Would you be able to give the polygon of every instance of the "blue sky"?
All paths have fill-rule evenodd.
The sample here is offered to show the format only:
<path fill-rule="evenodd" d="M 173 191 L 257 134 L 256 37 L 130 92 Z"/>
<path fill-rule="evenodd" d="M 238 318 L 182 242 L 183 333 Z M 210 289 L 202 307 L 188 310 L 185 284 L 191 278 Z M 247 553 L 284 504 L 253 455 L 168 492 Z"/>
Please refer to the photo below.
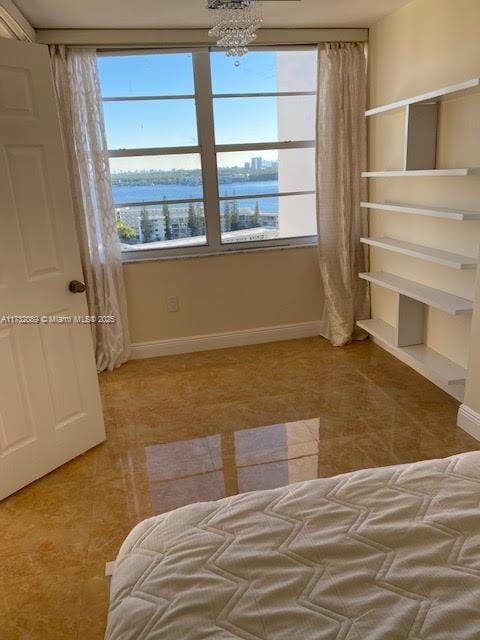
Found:
<path fill-rule="evenodd" d="M 99 56 L 98 61 L 103 97 L 164 96 L 181 96 L 174 100 L 155 100 L 104 102 L 108 143 L 111 149 L 192 146 L 198 145 L 195 100 L 188 97 L 194 95 L 193 56 L 189 53 L 138 54 Z M 251 51 L 241 58 L 241 66 L 235 67 L 235 60 L 221 51 L 210 53 L 213 94 L 276 92 L 281 85 L 282 91 L 312 91 L 316 84 L 316 49 L 298 51 Z M 314 101 L 304 97 L 258 98 L 218 98 L 214 100 L 216 144 L 232 144 L 278 141 L 278 103 L 283 100 L 281 114 L 291 114 L 287 120 L 282 119 L 282 134 L 292 139 L 309 139 L 308 127 L 312 126 L 311 137 L 314 137 Z M 200 157 L 192 154 L 181 156 L 148 157 L 116 159 L 112 164 L 112 171 L 151 169 L 200 168 Z M 241 154 L 218 154 L 218 166 L 241 166 L 253 156 L 261 156 L 268 161 L 277 159 L 277 151 L 249 152 Z"/>
<path fill-rule="evenodd" d="M 104 107 L 109 148 L 135 148 L 160 146 L 197 145 L 197 135 L 194 99 L 178 100 L 105 102 Z M 98 61 L 103 97 L 134 96 L 192 95 L 194 91 L 192 56 L 188 53 L 174 54 L 116 56 L 100 56 Z M 240 99 L 218 99 L 214 101 L 216 140 L 218 144 L 277 141 L 276 98 Z M 213 52 L 211 56 L 213 93 L 246 93 L 275 91 L 277 87 L 276 52 L 251 52 L 242 58 L 240 67 L 235 67 L 233 58 L 226 56 L 224 52 Z M 199 157 L 187 156 L 183 158 L 168 157 L 153 159 L 138 158 L 116 161 L 112 170 L 183 167 L 188 168 L 199 168 Z M 235 155 L 235 162 L 241 164 L 253 155 L 261 155 L 266 159 L 275 159 L 276 153 L 263 152 L 259 154 L 250 152 L 243 156 Z M 225 156 L 226 164 L 231 164 L 231 157 Z"/>

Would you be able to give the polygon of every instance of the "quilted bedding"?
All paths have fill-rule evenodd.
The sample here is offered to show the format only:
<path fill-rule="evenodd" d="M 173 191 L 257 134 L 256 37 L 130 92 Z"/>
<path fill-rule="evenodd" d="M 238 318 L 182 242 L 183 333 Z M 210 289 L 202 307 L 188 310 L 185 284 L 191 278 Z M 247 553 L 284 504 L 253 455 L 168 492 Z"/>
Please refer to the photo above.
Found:
<path fill-rule="evenodd" d="M 474 452 L 439 460 L 368 470 L 228 498 L 215 502 L 194 504 L 142 522 L 130 533 L 119 553 L 113 576 L 107 640 L 480 640 L 480 453 Z"/>

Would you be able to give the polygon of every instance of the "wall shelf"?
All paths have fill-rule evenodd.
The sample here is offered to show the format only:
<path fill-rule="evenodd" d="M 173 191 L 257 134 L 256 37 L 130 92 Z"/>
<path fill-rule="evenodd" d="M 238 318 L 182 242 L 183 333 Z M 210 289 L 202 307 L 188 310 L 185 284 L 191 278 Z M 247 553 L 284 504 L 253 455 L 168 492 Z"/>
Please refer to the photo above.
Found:
<path fill-rule="evenodd" d="M 453 316 L 471 314 L 473 307 L 472 301 L 387 272 L 359 273 L 360 278 L 395 293 L 395 320 L 392 326 L 378 319 L 362 321 L 357 324 L 366 331 L 383 347 L 404 362 L 438 384 L 456 398 L 462 402 L 467 373 L 465 369 L 426 345 L 428 334 L 428 307 L 435 308 Z M 440 121 L 442 117 L 441 102 L 476 93 L 480 91 L 480 77 L 370 109 L 364 113 L 367 117 L 402 109 L 404 113 L 404 129 L 403 158 L 399 170 L 379 171 L 366 171 L 361 174 L 363 178 L 440 177 L 457 177 L 480 176 L 480 167 L 454 168 L 439 168 L 437 164 Z M 360 238 L 362 243 L 370 246 L 459 270 L 472 270 L 477 268 L 477 259 L 389 237 Z M 388 202 L 362 202 L 360 207 L 385 212 L 395 212 L 462 221 L 471 220 L 480 220 L 480 211 L 472 211 Z"/>
<path fill-rule="evenodd" d="M 473 309 L 473 302 L 469 300 L 450 294 L 441 290 L 424 285 L 386 272 L 371 272 L 369 273 L 360 273 L 359 277 L 372 283 L 403 295 L 407 297 L 443 311 L 451 315 L 458 315 L 470 313 Z"/>
<path fill-rule="evenodd" d="M 357 325 L 373 337 L 384 342 L 393 347 L 395 344 L 395 328 L 391 325 L 379 319 L 371 319 L 367 320 L 357 321 Z"/>
<path fill-rule="evenodd" d="M 475 269 L 477 265 L 477 259 L 445 251 L 387 237 L 380 238 L 360 238 L 362 243 L 385 250 L 402 254 L 456 269 L 462 270 L 465 269 Z"/>
<path fill-rule="evenodd" d="M 471 176 L 480 175 L 480 167 L 474 168 L 450 169 L 432 169 L 410 170 L 378 171 L 368 171 L 362 173 L 362 177 L 374 178 L 379 177 L 424 177 Z"/>
<path fill-rule="evenodd" d="M 395 328 L 383 321 L 378 319 L 357 322 L 357 325 L 386 346 L 402 360 L 414 368 L 423 372 L 429 377 L 433 377 L 446 386 L 464 384 L 466 380 L 467 371 L 463 368 L 437 352 L 423 344 L 401 347 L 395 346 Z"/>
<path fill-rule="evenodd" d="M 411 206 L 407 204 L 389 202 L 381 203 L 362 202 L 360 207 L 388 212 L 395 212 L 434 217 L 461 221 L 474 220 L 480 220 L 480 212 L 455 209 Z"/>
<path fill-rule="evenodd" d="M 464 82 L 448 86 L 426 93 L 367 110 L 364 114 L 368 117 L 395 110 L 417 104 L 424 104 L 441 102 L 450 98 L 463 95 L 474 92 L 480 87 L 480 78 L 475 78 Z"/>

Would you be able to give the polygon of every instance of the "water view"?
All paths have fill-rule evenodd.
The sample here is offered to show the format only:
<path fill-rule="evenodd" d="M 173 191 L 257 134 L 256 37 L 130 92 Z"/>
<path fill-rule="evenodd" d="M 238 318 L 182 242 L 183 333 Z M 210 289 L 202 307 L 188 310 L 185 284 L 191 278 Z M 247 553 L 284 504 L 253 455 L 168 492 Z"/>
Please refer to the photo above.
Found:
<path fill-rule="evenodd" d="M 146 203 L 154 201 L 161 201 L 165 198 L 169 200 L 195 199 L 203 200 L 203 189 L 201 184 L 181 184 L 177 183 L 163 184 L 119 184 L 118 177 L 113 176 L 113 191 L 115 204 L 120 205 L 128 203 Z M 219 185 L 220 196 L 230 197 L 260 194 L 270 194 L 274 195 L 278 193 L 278 181 L 273 179 L 268 181 L 244 182 L 236 182 Z M 262 207 L 263 210 L 272 213 L 276 212 L 275 200 L 279 199 L 273 198 L 265 198 L 267 208 Z M 257 199 L 247 199 L 241 201 L 241 206 L 255 208 Z"/>
<path fill-rule="evenodd" d="M 196 243 L 205 241 L 205 226 L 204 197 L 201 171 L 195 168 L 185 169 L 155 169 L 112 171 L 113 194 L 117 210 L 117 227 L 122 243 L 133 248 L 152 243 L 175 243 L 187 239 Z M 218 181 L 220 197 L 229 198 L 220 203 L 222 241 L 229 242 L 276 237 L 278 230 L 279 193 L 278 178 L 278 163 L 253 157 L 251 163 L 247 162 L 243 166 L 219 167 Z M 192 200 L 186 203 L 174 203 L 178 200 Z M 268 196 L 259 198 L 259 193 Z"/>

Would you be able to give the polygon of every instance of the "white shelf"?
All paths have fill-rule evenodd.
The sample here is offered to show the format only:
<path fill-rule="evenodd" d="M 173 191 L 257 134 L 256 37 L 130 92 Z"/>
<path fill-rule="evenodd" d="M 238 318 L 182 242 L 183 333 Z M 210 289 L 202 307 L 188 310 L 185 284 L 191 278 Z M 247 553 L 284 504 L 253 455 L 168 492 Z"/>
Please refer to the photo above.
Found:
<path fill-rule="evenodd" d="M 372 336 L 383 342 L 384 342 L 393 347 L 395 342 L 395 328 L 389 324 L 379 319 L 370 319 L 368 320 L 357 321 L 357 325 Z"/>
<path fill-rule="evenodd" d="M 367 110 L 365 114 L 367 117 L 394 110 L 414 104 L 434 102 L 438 102 L 452 97 L 453 94 L 463 94 L 474 91 L 480 87 L 480 78 L 475 78 L 470 80 L 426 93 Z"/>
<path fill-rule="evenodd" d="M 386 202 L 387 203 L 380 203 L 362 202 L 360 206 L 367 209 L 396 212 L 410 214 L 443 218 L 461 221 L 468 220 L 480 220 L 480 212 L 462 210 L 439 208 L 419 207 L 411 206 L 407 204 Z"/>
<path fill-rule="evenodd" d="M 469 313 L 473 310 L 473 302 L 464 298 L 458 297 L 438 289 L 433 288 L 386 272 L 371 272 L 369 273 L 360 273 L 359 277 L 372 283 L 396 292 L 428 305 L 443 311 L 451 315 L 457 315 Z"/>
<path fill-rule="evenodd" d="M 371 178 L 378 177 L 429 177 L 452 176 L 463 176 L 480 175 L 480 167 L 474 168 L 450 169 L 397 170 L 395 171 L 368 171 L 362 173 L 362 177 L 367 177 Z"/>
<path fill-rule="evenodd" d="M 406 255 L 427 261 L 457 269 L 475 269 L 477 265 L 477 260 L 473 258 L 408 242 L 402 241 L 387 237 L 380 238 L 360 238 L 361 242 L 368 245 L 389 251 Z"/>
<path fill-rule="evenodd" d="M 418 370 L 423 371 L 447 385 L 457 385 L 465 382 L 467 373 L 466 369 L 458 365 L 425 345 L 417 345 L 406 347 L 396 347 L 394 342 L 395 330 L 392 326 L 381 320 L 375 319 L 356 322 L 358 326 L 384 344 L 403 361 Z"/>

